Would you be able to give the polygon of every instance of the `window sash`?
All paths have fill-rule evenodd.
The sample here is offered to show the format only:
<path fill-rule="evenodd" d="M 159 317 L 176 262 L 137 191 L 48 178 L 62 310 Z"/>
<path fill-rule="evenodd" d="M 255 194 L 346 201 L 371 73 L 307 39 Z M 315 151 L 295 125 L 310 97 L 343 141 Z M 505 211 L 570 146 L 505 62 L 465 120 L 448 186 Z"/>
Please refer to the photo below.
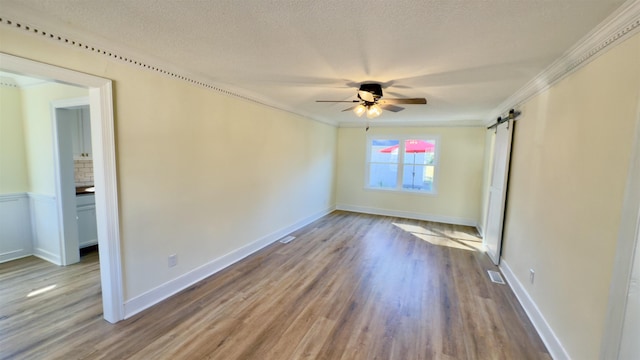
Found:
<path fill-rule="evenodd" d="M 365 188 L 375 190 L 409 192 L 428 194 L 436 194 L 436 180 L 438 175 L 439 138 L 435 136 L 396 136 L 394 137 L 367 137 L 367 160 L 366 165 Z M 372 159 L 372 154 L 375 154 L 374 141 L 392 143 L 394 142 L 398 144 L 398 148 L 392 152 L 397 155 L 395 161 L 382 161 L 379 159 Z M 425 153 L 420 152 L 416 153 L 406 152 L 407 140 L 417 140 L 434 143 L 433 155 L 433 159 L 425 159 L 415 158 Z M 389 180 L 388 173 L 386 179 L 380 179 L 380 171 L 374 171 L 374 167 L 385 166 L 393 167 L 390 173 L 395 173 L 395 182 L 394 186 L 384 186 Z M 411 168 L 410 181 L 405 174 L 407 171 L 407 167 Z M 376 186 L 371 183 L 374 182 L 379 182 L 380 186 Z"/>

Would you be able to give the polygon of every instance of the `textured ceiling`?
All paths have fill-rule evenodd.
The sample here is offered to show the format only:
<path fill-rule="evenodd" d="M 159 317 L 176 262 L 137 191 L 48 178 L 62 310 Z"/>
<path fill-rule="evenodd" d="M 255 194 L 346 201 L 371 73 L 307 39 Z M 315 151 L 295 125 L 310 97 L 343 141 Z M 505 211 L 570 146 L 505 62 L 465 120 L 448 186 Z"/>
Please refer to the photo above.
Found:
<path fill-rule="evenodd" d="M 407 105 L 405 110 L 397 113 L 385 112 L 375 122 L 428 124 L 484 122 L 496 107 L 554 61 L 622 4 L 622 0 L 361 0 L 354 1 L 336 0 L 222 0 L 208 1 L 186 0 L 0 0 L 0 12 L 40 26 L 117 50 L 129 55 L 211 83 L 274 106 L 322 121 L 346 125 L 363 121 L 350 112 L 340 112 L 350 104 L 315 103 L 315 99 L 354 100 L 358 84 L 367 81 L 383 82 L 385 97 L 427 97 L 428 105 Z"/>

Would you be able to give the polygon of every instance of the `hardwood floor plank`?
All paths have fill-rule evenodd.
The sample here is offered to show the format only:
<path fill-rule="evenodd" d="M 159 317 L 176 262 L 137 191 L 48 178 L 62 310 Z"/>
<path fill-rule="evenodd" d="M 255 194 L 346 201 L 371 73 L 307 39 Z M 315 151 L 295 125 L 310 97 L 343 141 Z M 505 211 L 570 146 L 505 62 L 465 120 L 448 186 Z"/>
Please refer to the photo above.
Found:
<path fill-rule="evenodd" d="M 277 242 L 147 310 L 118 324 L 108 324 L 101 317 L 98 257 L 96 253 L 85 255 L 77 266 L 59 267 L 33 257 L 0 264 L 0 359 L 367 359 L 550 359 L 546 349 L 509 287 L 489 282 L 486 270 L 495 268 L 484 253 L 478 251 L 481 241 L 472 228 L 438 223 L 336 211 L 291 234 L 297 238 L 287 244 Z M 56 287 L 27 298 L 32 291 L 45 289 L 52 285 Z"/>

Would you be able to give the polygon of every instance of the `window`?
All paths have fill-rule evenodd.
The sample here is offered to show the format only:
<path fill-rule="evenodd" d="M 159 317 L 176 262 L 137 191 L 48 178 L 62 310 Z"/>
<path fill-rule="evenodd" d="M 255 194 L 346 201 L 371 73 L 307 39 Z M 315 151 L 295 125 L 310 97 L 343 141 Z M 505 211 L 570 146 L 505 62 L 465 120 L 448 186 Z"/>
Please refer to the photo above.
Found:
<path fill-rule="evenodd" d="M 431 193 L 435 193 L 435 180 L 437 164 L 437 140 L 433 137 L 422 137 L 388 139 L 380 138 L 369 138 L 367 142 L 367 188 Z"/>

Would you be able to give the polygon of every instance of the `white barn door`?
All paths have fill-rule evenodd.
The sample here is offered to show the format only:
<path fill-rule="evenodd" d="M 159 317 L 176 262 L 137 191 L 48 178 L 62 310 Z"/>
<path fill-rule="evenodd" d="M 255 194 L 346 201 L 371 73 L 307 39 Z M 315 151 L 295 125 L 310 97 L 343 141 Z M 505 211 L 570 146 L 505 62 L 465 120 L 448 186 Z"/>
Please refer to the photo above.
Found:
<path fill-rule="evenodd" d="M 513 121 L 510 120 L 497 126 L 495 139 L 493 165 L 489 195 L 487 221 L 485 235 L 483 242 L 486 250 L 493 263 L 497 265 L 499 264 L 501 249 L 504 215 L 511 148 L 513 125 Z"/>

